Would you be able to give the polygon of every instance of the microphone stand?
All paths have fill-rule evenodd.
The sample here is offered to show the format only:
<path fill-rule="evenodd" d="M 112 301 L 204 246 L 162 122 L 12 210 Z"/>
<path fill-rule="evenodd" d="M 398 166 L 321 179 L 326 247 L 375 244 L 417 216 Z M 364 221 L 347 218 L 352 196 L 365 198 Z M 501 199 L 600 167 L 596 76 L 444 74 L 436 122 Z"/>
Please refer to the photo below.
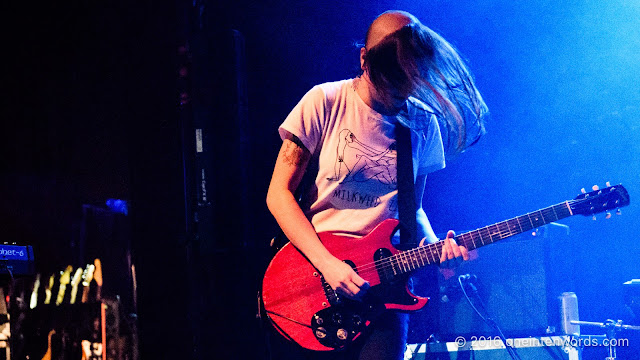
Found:
<path fill-rule="evenodd" d="M 605 336 L 607 340 L 608 344 L 608 355 L 604 360 L 616 360 L 617 333 L 622 330 L 640 330 L 640 326 L 623 325 L 621 320 L 614 321 L 614 320 L 609 319 L 603 323 L 597 322 L 581 321 L 571 320 L 570 323 L 574 325 L 579 325 L 599 327 L 605 329 Z"/>

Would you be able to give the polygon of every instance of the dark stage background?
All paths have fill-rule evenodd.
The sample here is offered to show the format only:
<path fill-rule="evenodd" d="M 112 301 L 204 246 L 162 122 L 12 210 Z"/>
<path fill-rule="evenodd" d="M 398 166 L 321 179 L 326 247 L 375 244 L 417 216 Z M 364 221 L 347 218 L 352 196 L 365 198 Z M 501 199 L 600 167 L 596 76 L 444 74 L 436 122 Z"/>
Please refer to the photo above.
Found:
<path fill-rule="evenodd" d="M 621 283 L 639 277 L 638 211 L 634 201 L 640 187 L 640 61 L 640 4 L 627 1 L 464 1 L 297 1 L 178 1 L 168 2 L 80 1 L 2 5 L 3 58 L 3 155 L 1 180 L 1 240 L 34 245 L 38 272 L 51 273 L 70 263 L 81 225 L 83 204 L 103 205 L 107 198 L 129 199 L 132 251 L 138 272 L 138 309 L 142 358 L 262 358 L 265 351 L 255 313 L 255 292 L 270 252 L 268 242 L 277 229 L 263 202 L 279 144 L 277 126 L 306 91 L 317 83 L 355 76 L 358 69 L 358 49 L 354 44 L 363 38 L 368 24 L 382 11 L 393 8 L 409 10 L 455 45 L 469 63 L 492 114 L 486 135 L 476 147 L 450 161 L 447 168 L 429 177 L 424 204 L 435 231 L 474 229 L 575 197 L 581 188 L 608 181 L 625 184 L 633 200 L 622 216 L 609 220 L 567 219 L 573 244 L 564 255 L 575 267 L 570 289 L 578 294 L 581 320 L 602 321 L 608 318 L 632 320 L 622 301 Z M 199 176 L 193 154 L 195 135 L 189 132 L 200 123 L 207 127 L 209 205 L 197 208 Z M 243 37 L 246 59 L 235 62 L 230 33 L 233 28 Z M 204 217 L 194 226 L 194 208 Z M 584 356 L 605 357 L 595 350 Z M 527 256 L 518 252 L 504 257 Z M 238 93 L 247 95 L 236 103 Z"/>

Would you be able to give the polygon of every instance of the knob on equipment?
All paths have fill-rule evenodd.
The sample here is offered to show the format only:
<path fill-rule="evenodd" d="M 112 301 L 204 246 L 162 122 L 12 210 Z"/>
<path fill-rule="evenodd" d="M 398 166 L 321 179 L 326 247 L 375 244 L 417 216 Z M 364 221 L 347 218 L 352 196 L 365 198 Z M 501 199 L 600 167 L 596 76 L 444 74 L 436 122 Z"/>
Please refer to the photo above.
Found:
<path fill-rule="evenodd" d="M 362 318 L 358 315 L 353 315 L 352 320 L 353 324 L 356 326 L 360 326 L 362 323 Z"/>
<path fill-rule="evenodd" d="M 339 340 L 346 340 L 348 336 L 348 333 L 346 329 L 340 328 L 339 330 L 338 328 L 336 335 Z"/>
<path fill-rule="evenodd" d="M 322 327 L 320 327 L 316 329 L 315 334 L 318 339 L 323 339 L 327 336 L 326 329 Z"/>

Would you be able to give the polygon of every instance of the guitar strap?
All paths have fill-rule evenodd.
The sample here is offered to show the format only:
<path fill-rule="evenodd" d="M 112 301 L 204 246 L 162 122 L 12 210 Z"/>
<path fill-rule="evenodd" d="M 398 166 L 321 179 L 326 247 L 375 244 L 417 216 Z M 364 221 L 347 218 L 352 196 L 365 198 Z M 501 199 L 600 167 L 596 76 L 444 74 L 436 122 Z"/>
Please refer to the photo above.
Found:
<path fill-rule="evenodd" d="M 416 215 L 415 192 L 412 151 L 411 136 L 410 129 L 402 124 L 398 121 L 395 131 L 396 139 L 397 163 L 398 215 L 401 226 L 400 237 L 400 249 L 406 249 L 415 245 L 416 241 L 417 222 Z"/>

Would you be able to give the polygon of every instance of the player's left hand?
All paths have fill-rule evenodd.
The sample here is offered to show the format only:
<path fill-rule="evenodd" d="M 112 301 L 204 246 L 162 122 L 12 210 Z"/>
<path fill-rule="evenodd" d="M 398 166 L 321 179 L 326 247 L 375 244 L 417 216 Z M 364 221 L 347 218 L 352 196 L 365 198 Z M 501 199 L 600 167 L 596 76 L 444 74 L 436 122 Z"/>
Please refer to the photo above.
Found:
<path fill-rule="evenodd" d="M 456 267 L 463 261 L 469 260 L 469 256 L 468 251 L 466 247 L 457 245 L 454 239 L 456 232 L 449 230 L 446 237 L 442 242 L 441 252 L 440 257 L 440 266 L 443 268 L 452 268 Z M 424 245 L 425 239 L 422 239 L 420 246 Z"/>

